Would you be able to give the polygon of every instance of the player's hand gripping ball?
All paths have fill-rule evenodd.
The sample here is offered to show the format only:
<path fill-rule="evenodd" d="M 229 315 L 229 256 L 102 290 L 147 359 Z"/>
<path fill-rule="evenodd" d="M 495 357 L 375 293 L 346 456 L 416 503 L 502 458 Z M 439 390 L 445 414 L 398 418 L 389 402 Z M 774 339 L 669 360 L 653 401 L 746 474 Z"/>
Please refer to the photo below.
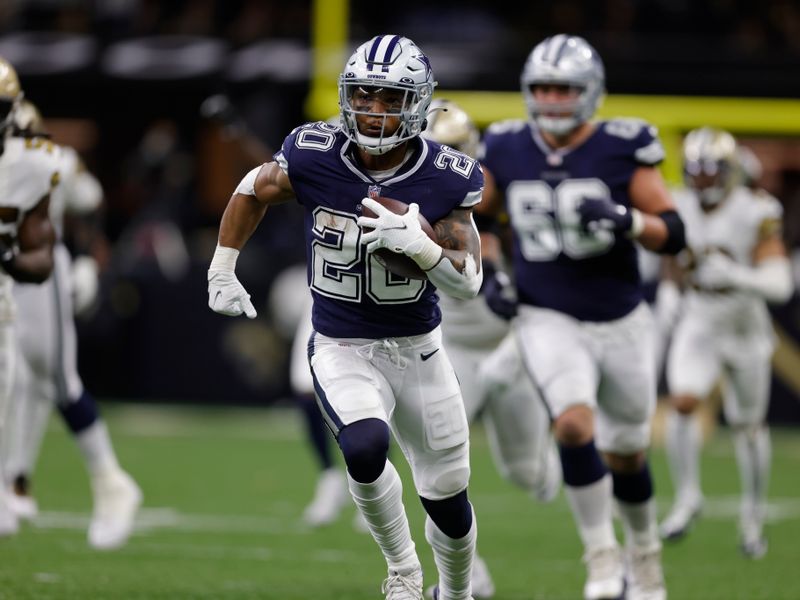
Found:
<path fill-rule="evenodd" d="M 385 269 L 397 275 L 411 279 L 427 280 L 427 275 L 416 262 L 402 251 L 414 242 L 414 229 L 413 225 L 395 215 L 404 216 L 409 210 L 409 205 L 402 201 L 386 197 L 379 196 L 372 199 L 386 210 L 375 207 L 380 214 L 370 208 L 366 203 L 362 202 L 362 220 L 365 216 L 370 223 L 374 221 L 380 222 L 381 242 L 388 241 L 395 237 L 399 243 L 394 248 L 383 246 L 372 251 L 373 256 Z M 421 232 L 438 244 L 437 236 L 431 225 L 423 215 L 417 212 L 417 218 Z M 374 228 L 363 223 L 362 230 L 366 233 L 374 232 Z M 405 248 L 400 247 L 407 241 Z"/>

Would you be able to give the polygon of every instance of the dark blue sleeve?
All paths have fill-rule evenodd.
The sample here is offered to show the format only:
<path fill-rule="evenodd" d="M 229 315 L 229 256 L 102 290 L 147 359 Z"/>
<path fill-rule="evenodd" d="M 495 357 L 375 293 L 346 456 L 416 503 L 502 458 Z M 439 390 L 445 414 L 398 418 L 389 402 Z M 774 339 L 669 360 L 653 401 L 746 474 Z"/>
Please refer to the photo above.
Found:
<path fill-rule="evenodd" d="M 657 128 L 643 120 L 636 119 L 619 118 L 603 123 L 604 131 L 618 146 L 622 153 L 629 156 L 636 166 L 655 166 L 661 163 L 665 157 L 665 152 L 658 135 Z"/>

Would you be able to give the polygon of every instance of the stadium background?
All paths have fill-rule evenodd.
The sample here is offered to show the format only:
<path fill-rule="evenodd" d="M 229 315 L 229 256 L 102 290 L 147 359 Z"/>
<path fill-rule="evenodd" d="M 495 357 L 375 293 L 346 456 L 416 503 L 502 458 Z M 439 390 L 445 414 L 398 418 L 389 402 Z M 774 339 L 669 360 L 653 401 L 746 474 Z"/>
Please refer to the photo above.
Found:
<path fill-rule="evenodd" d="M 233 186 L 252 165 L 243 158 L 229 132 L 200 118 L 199 105 L 209 94 L 227 93 L 252 131 L 274 149 L 293 126 L 309 119 L 325 119 L 336 111 L 335 77 L 354 43 L 381 32 L 401 32 L 418 42 L 430 56 L 440 87 L 437 95 L 458 100 L 482 126 L 495 119 L 524 116 L 517 80 L 521 66 L 532 45 L 552 32 L 567 31 L 585 36 L 605 58 L 609 95 L 601 114 L 638 116 L 658 124 L 669 153 L 664 172 L 673 184 L 680 180 L 679 150 L 682 133 L 704 123 L 729 128 L 758 153 L 765 167 L 763 184 L 785 204 L 787 240 L 800 274 L 800 40 L 800 7 L 791 1 L 660 1 L 608 0 L 600 2 L 569 0 L 532 2 L 521 8 L 508 2 L 405 2 L 402 6 L 340 0 L 311 2 L 122 0 L 111 2 L 20 0 L 0 7 L 0 54 L 15 64 L 28 97 L 40 107 L 56 139 L 79 149 L 106 189 L 104 228 L 109 241 L 100 254 L 104 265 L 101 300 L 94 311 L 80 320 L 81 367 L 88 386 L 104 399 L 267 405 L 287 397 L 287 354 L 295 303 L 284 296 L 279 311 L 268 310 L 270 291 L 282 270 L 304 264 L 299 210 L 293 203 L 271 210 L 241 259 L 239 270 L 261 314 L 256 321 L 224 319 L 206 309 L 205 273 L 214 245 L 218 220 Z M 800 421 L 797 399 L 800 388 L 800 304 L 797 299 L 775 313 L 782 342 L 777 358 L 771 420 Z"/>

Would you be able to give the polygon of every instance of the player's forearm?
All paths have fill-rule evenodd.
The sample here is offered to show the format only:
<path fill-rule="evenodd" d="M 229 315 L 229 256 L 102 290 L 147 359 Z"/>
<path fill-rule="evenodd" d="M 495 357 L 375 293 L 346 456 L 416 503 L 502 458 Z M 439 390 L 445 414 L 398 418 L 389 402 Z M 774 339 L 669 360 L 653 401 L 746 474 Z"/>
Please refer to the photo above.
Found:
<path fill-rule="evenodd" d="M 754 267 L 747 267 L 743 265 L 736 265 L 732 274 L 739 289 L 753 293 L 761 297 L 768 302 L 779 304 L 788 301 L 794 290 L 794 286 L 790 261 L 786 257 L 775 256 L 763 260 Z"/>
<path fill-rule="evenodd" d="M 480 259 L 480 252 L 477 257 L 470 253 L 462 251 L 445 250 L 440 261 L 432 268 L 426 271 L 429 280 L 442 292 L 459 299 L 470 299 L 476 297 L 480 289 L 483 278 L 483 272 L 479 269 Z"/>
<path fill-rule="evenodd" d="M 250 238 L 263 218 L 268 206 L 260 202 L 253 196 L 247 196 L 240 194 L 234 194 L 228 204 L 221 220 L 218 242 L 219 246 L 240 250 Z"/>
<path fill-rule="evenodd" d="M 25 251 L 18 254 L 11 260 L 3 264 L 3 269 L 15 280 L 24 283 L 42 283 L 47 280 L 52 272 L 54 264 L 52 246 L 46 246 L 33 250 Z"/>
<path fill-rule="evenodd" d="M 655 215 L 643 213 L 634 209 L 636 215 L 634 220 L 641 219 L 632 232 L 632 236 L 644 247 L 649 250 L 664 254 L 675 255 L 685 247 L 685 235 L 683 223 L 675 211 L 668 211 Z"/>

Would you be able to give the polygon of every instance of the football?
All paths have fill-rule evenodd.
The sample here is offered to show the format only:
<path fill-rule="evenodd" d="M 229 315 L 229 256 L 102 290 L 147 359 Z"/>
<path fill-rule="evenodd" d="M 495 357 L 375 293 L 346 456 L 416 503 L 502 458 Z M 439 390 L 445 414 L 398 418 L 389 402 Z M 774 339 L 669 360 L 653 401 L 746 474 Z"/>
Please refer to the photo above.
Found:
<path fill-rule="evenodd" d="M 427 279 L 426 273 L 409 257 L 401 253 L 395 253 L 386 248 L 381 248 L 373 253 L 377 261 L 387 270 L 396 275 L 412 279 L 422 280 Z M 378 196 L 374 199 L 395 214 L 405 214 L 408 210 L 408 204 L 402 201 L 386 197 Z M 438 243 L 437 236 L 431 225 L 420 212 L 419 219 L 423 231 L 427 234 L 429 238 Z M 378 216 L 364 205 L 362 214 L 373 219 Z M 369 227 L 363 230 L 370 231 Z"/>

